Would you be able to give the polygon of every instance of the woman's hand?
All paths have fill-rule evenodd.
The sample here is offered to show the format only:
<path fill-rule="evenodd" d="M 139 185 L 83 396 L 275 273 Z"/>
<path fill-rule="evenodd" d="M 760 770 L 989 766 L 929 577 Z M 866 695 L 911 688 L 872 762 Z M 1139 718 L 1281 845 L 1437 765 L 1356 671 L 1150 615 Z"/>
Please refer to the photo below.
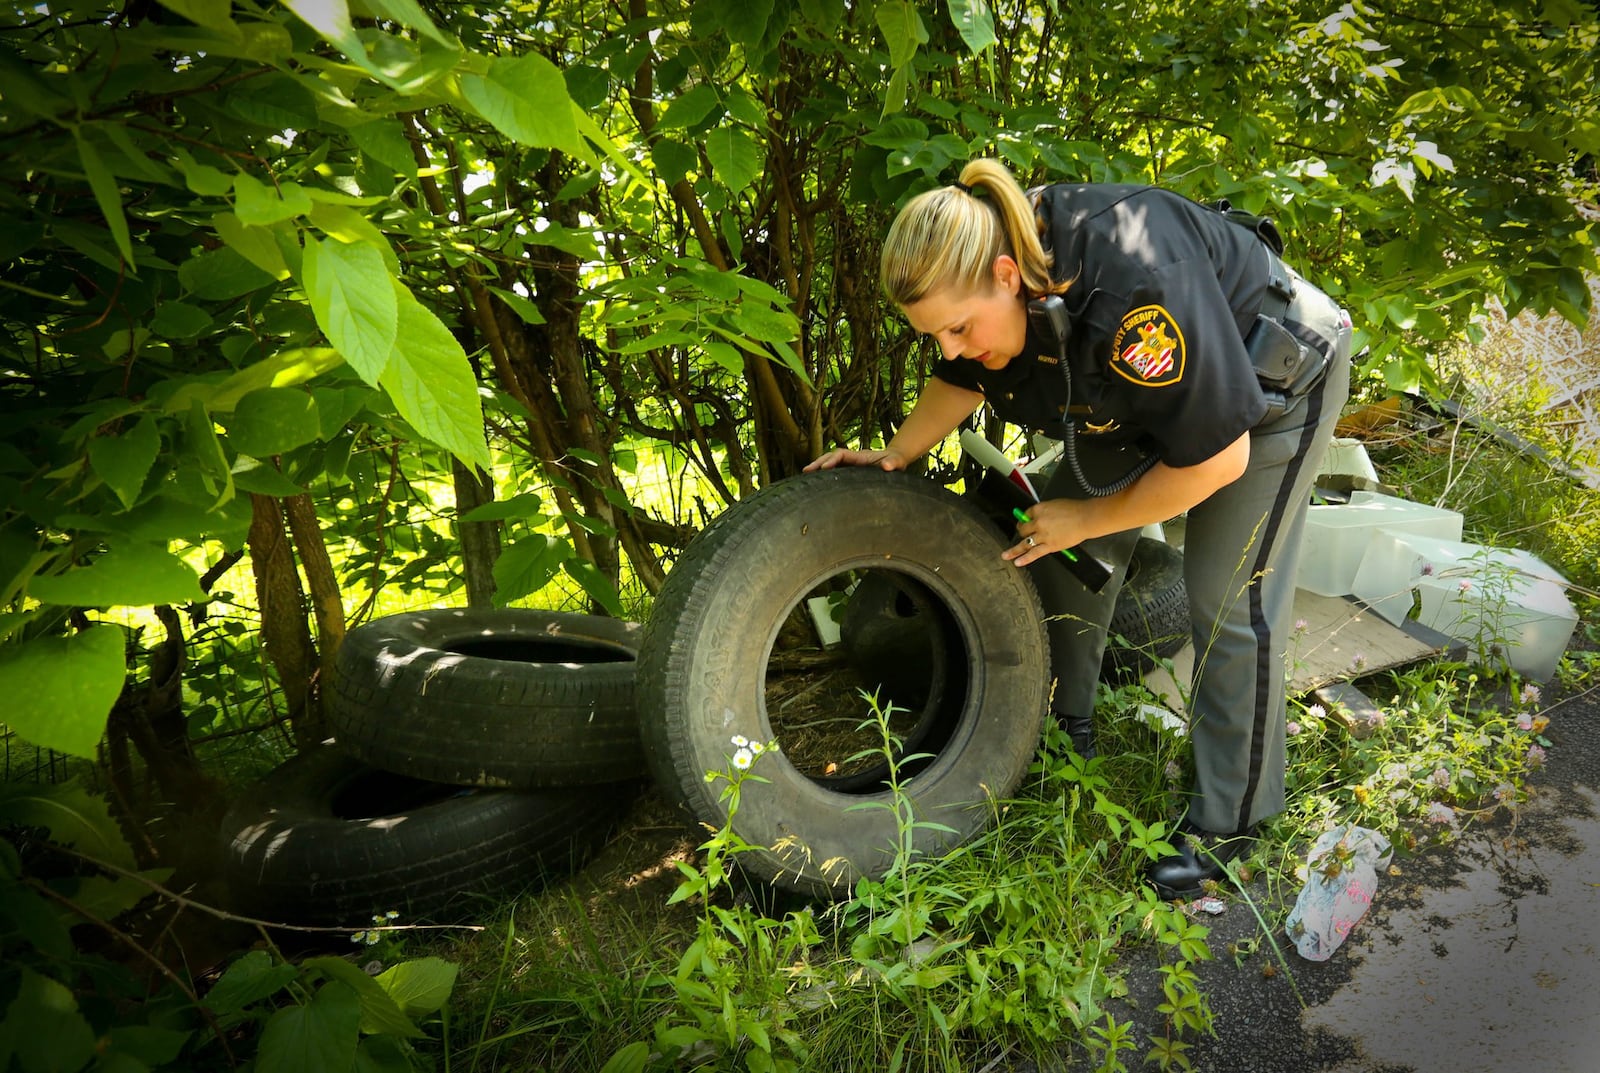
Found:
<path fill-rule="evenodd" d="M 1001 558 L 1018 566 L 1026 566 L 1046 556 L 1081 543 L 1088 535 L 1084 527 L 1082 505 L 1066 499 L 1056 499 L 1036 503 L 1028 512 L 1030 520 L 1018 523 L 1017 530 L 1020 541 L 1002 553 Z"/>
<path fill-rule="evenodd" d="M 903 470 L 909 461 L 898 450 L 888 449 L 872 451 L 861 451 L 849 449 L 835 449 L 824 454 L 804 467 L 804 472 L 831 469 L 841 465 L 850 466 L 877 466 L 886 471 Z"/>

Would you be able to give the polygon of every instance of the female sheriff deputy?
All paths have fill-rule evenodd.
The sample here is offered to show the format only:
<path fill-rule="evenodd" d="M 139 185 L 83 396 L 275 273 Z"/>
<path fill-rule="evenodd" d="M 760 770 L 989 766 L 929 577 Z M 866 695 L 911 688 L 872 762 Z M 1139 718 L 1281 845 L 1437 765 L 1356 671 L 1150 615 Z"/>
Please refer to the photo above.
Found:
<path fill-rule="evenodd" d="M 882 285 L 915 329 L 936 339 L 944 360 L 888 446 L 878 451 L 832 450 L 807 469 L 861 464 L 900 470 L 945 438 L 986 401 L 1000 418 L 1063 441 L 1063 458 L 1003 559 L 1029 569 L 1050 619 L 1054 715 L 1086 754 L 1105 632 L 1140 528 L 1186 512 L 1185 566 L 1196 666 L 1189 708 L 1196 774 L 1177 854 L 1151 863 L 1147 877 L 1164 898 L 1191 897 L 1241 851 L 1256 824 L 1284 809 L 1285 643 L 1290 631 L 1298 551 L 1312 478 L 1348 392 L 1350 321 L 1337 305 L 1282 264 L 1276 230 L 1266 220 L 1203 206 L 1156 187 L 1060 183 L 1025 193 L 1002 163 L 968 162 L 955 185 L 925 192 L 908 203 L 891 226 L 881 258 Z M 1093 556 L 1115 567 L 1111 580 L 1094 593 L 1068 573 L 1058 552 L 1086 543 Z"/>

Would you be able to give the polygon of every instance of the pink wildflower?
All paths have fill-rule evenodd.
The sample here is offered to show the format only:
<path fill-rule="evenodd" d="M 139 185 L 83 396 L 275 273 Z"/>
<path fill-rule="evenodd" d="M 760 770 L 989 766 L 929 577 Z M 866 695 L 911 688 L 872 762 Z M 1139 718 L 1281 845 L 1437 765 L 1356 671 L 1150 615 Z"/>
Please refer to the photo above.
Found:
<path fill-rule="evenodd" d="M 1527 765 L 1532 768 L 1537 768 L 1542 766 L 1546 761 L 1546 751 L 1540 746 L 1536 744 L 1529 746 L 1525 758 Z"/>
<path fill-rule="evenodd" d="M 1427 823 L 1442 825 L 1453 825 L 1456 818 L 1454 810 L 1440 802 L 1433 802 L 1429 807 L 1426 817 Z"/>

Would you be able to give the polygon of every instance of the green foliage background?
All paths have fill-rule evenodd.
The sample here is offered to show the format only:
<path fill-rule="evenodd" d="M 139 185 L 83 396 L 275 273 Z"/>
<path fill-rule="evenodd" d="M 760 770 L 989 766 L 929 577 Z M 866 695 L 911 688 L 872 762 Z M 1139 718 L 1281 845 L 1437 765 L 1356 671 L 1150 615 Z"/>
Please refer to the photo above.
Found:
<path fill-rule="evenodd" d="M 1300 269 L 1352 309 L 1373 388 L 1431 386 L 1430 354 L 1471 334 L 1486 305 L 1587 319 L 1600 128 L 1593 4 L 1402 0 L 1314 8 L 1284 0 L 1088 4 L 807 0 L 541 0 L 493 5 L 422 0 L 53 0 L 0 6 L 0 686 L 9 732 L 92 762 L 138 852 L 109 835 L 121 876 L 42 885 L 10 841 L 0 841 L 0 906 L 7 952 L 0 1043 L 27 1069 L 92 1061 L 146 1069 L 178 1061 L 194 1022 L 115 1024 L 72 1005 L 82 978 L 59 913 L 76 898 L 103 919 L 138 900 L 137 869 L 172 857 L 140 823 L 155 809 L 203 818 L 223 795 L 200 750 L 224 736 L 269 755 L 321 737 L 319 685 L 347 628 L 396 598 L 473 604 L 573 600 L 612 614 L 642 616 L 676 552 L 711 514 L 832 446 L 888 436 L 933 357 L 878 295 L 877 244 L 898 204 L 980 155 L 1003 158 L 1026 184 L 1059 179 L 1145 182 L 1275 215 Z M 395 1031 L 368 1035 L 362 1061 L 382 1066 L 449 989 L 414 1007 L 323 968 L 260 964 L 241 968 L 238 1018 L 267 1017 L 251 1005 L 288 986 L 302 1003 L 272 1015 L 280 1037 L 321 1019 L 339 1029 L 308 1034 L 343 1053 L 376 1010 Z M 19 1027 L 44 1009 L 58 1011 L 67 1043 L 30 1051 Z M 82 829 L 112 832 L 112 817 L 71 789 L 38 797 L 93 817 Z M 30 828 L 34 797 L 11 795 L 0 820 Z"/>
<path fill-rule="evenodd" d="M 724 502 L 795 470 L 826 445 L 885 435 L 923 375 L 923 352 L 875 290 L 875 244 L 897 203 L 981 154 L 1004 158 L 1022 178 L 1153 182 L 1277 215 L 1298 265 L 1356 313 L 1370 374 L 1399 389 L 1429 382 L 1431 349 L 1468 331 L 1487 301 L 1585 318 L 1597 127 L 1594 9 L 1576 2 L 1348 4 L 1326 12 L 1291 3 L 1036 5 L 798 2 L 427 4 L 409 0 L 298 0 L 278 6 L 215 0 L 14 6 L 0 16 L 0 194 L 9 223 L 0 239 L 0 497 L 1 677 L 37 679 L 7 723 L 39 743 L 88 754 L 123 683 L 125 659 L 103 622 L 108 608 L 201 603 L 195 568 L 249 545 L 273 665 L 281 677 L 309 674 L 337 644 L 348 612 L 318 544 L 337 514 L 372 552 L 362 574 L 376 591 L 406 570 L 384 537 L 397 484 L 447 478 L 482 525 L 461 527 L 463 574 L 472 600 L 524 598 L 563 571 L 596 605 L 622 611 L 615 587 L 626 574 L 648 592 L 705 513 L 640 503 L 626 471 L 640 449 L 666 452 Z M 515 509 L 492 507 L 494 463 L 544 492 Z M 291 715 L 315 722 L 315 692 L 285 684 Z M 276 533 L 294 549 L 273 568 Z"/>

